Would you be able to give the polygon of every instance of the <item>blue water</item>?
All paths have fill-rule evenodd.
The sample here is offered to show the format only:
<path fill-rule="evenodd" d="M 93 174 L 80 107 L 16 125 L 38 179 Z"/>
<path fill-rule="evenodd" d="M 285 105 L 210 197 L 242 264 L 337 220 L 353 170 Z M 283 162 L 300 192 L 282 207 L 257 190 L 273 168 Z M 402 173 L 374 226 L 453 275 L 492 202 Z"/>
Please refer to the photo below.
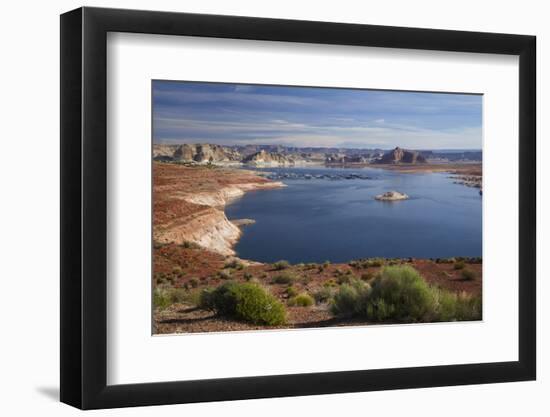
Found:
<path fill-rule="evenodd" d="M 285 188 L 250 192 L 226 207 L 228 219 L 250 218 L 256 220 L 255 224 L 246 226 L 235 250 L 240 258 L 269 262 L 285 259 L 292 263 L 307 262 L 346 262 L 350 260 L 369 257 L 409 257 L 428 258 L 462 256 L 482 256 L 482 199 L 478 189 L 454 184 L 448 173 L 402 173 L 380 169 L 306 168 L 272 168 L 264 170 L 275 174 L 297 173 L 300 178 L 284 180 Z M 375 201 L 374 196 L 390 190 L 395 190 L 409 195 L 409 200 L 390 202 Z M 351 174 L 367 175 L 373 179 L 305 179 L 303 174 L 318 175 Z"/>

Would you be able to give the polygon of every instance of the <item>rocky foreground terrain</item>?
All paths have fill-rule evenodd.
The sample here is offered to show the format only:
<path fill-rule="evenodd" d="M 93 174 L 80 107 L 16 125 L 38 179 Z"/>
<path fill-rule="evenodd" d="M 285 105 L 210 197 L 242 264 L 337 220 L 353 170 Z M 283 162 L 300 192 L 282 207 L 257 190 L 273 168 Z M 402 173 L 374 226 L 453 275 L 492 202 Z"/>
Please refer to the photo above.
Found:
<path fill-rule="evenodd" d="M 374 284 L 385 268 L 392 265 L 413 267 L 434 291 L 442 291 L 455 303 L 460 302 L 473 311 L 460 319 L 480 319 L 479 307 L 482 285 L 482 266 L 480 258 L 432 259 L 382 259 L 376 258 L 352 260 L 348 263 L 332 264 L 328 262 L 291 265 L 284 261 L 268 264 L 236 258 L 233 246 L 242 233 L 241 228 L 253 222 L 253 219 L 228 220 L 224 212 L 224 204 L 248 191 L 263 190 L 284 186 L 281 182 L 273 181 L 246 170 L 207 166 L 187 166 L 154 162 L 153 167 L 153 237 L 154 241 L 153 268 L 154 301 L 153 306 L 153 333 L 203 332 L 279 328 L 298 328 L 371 324 L 366 318 L 339 315 L 334 312 L 334 300 L 347 291 L 355 291 L 360 286 L 362 291 Z M 239 283 L 261 289 L 285 309 L 285 323 L 267 325 L 225 315 L 204 306 L 203 296 L 227 283 Z"/>

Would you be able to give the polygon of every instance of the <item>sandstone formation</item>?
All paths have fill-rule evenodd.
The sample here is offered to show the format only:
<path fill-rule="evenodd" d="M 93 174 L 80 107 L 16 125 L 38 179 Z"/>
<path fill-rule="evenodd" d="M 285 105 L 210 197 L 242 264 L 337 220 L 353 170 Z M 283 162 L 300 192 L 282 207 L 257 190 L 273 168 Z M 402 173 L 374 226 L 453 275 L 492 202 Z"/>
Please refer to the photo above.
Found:
<path fill-rule="evenodd" d="M 248 165 L 267 166 L 289 166 L 294 165 L 299 161 L 294 157 L 290 157 L 280 153 L 268 152 L 264 150 L 259 151 L 246 157 L 242 160 L 243 163 Z"/>
<path fill-rule="evenodd" d="M 403 193 L 402 193 L 395 191 L 389 191 L 382 194 L 376 196 L 375 199 L 381 201 L 394 201 L 405 200 L 409 198 L 409 196 Z"/>
<path fill-rule="evenodd" d="M 232 199 L 240 197 L 247 191 L 283 187 L 282 183 L 261 177 L 250 171 L 218 168 L 210 169 L 203 167 L 189 167 L 172 164 L 162 164 L 154 163 L 154 206 L 154 218 L 153 237 L 155 242 L 180 244 L 191 242 L 223 255 L 234 255 L 233 246 L 242 234 L 238 225 L 228 219 L 224 212 L 224 206 Z"/>
<path fill-rule="evenodd" d="M 189 144 L 175 145 L 155 144 L 153 147 L 153 157 L 155 160 L 166 161 L 170 160 L 175 161 L 191 162 L 202 163 L 239 162 L 241 158 L 240 153 L 227 147 L 213 144 Z"/>
<path fill-rule="evenodd" d="M 393 164 L 406 163 L 411 164 L 422 163 L 426 163 L 426 159 L 417 151 L 407 150 L 397 147 L 396 148 L 384 154 L 381 159 L 378 160 L 377 163 L 384 164 Z"/>

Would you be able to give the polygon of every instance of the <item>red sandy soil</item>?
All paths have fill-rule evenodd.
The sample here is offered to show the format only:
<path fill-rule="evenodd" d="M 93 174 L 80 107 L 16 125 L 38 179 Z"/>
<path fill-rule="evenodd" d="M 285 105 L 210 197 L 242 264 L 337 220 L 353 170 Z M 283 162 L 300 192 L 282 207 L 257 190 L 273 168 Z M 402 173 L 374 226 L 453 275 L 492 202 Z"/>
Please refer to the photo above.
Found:
<path fill-rule="evenodd" d="M 257 184 L 269 183 L 270 181 L 257 175 L 250 171 L 216 167 L 208 168 L 204 166 L 191 167 L 181 165 L 160 163 L 154 162 L 153 167 L 153 199 L 154 203 L 153 216 L 154 226 L 162 226 L 169 223 L 175 219 L 180 219 L 199 212 L 208 208 L 208 206 L 190 203 L 181 198 L 184 195 L 200 193 L 216 192 L 224 187 L 236 184 Z"/>
<path fill-rule="evenodd" d="M 189 292 L 199 292 L 203 289 L 215 287 L 225 282 L 218 274 L 232 259 L 201 248 L 187 248 L 173 244 L 157 245 L 154 251 L 154 284 L 179 288 L 188 288 Z M 282 271 L 275 270 L 272 264 L 259 264 L 253 263 L 240 270 L 233 268 L 224 268 L 231 273 L 230 280 L 245 282 L 244 273 L 252 275 L 252 279 L 265 287 L 285 304 L 288 299 L 287 289 L 290 285 L 272 283 L 273 277 L 282 273 L 291 273 L 297 278 L 291 285 L 300 293 L 305 291 L 312 294 L 321 289 L 328 282 L 336 285 L 348 276 L 370 280 L 380 271 L 381 267 L 355 268 L 347 264 L 329 264 L 320 271 L 318 263 L 313 267 L 307 265 L 293 265 Z M 218 317 L 210 312 L 196 309 L 192 303 L 178 303 L 162 311 L 155 311 L 154 320 L 154 333 L 204 332 L 260 329 L 266 329 L 266 326 L 258 326 Z M 411 265 L 420 272 L 430 284 L 455 292 L 465 292 L 475 295 L 481 294 L 482 286 L 482 263 L 467 263 L 465 268 L 474 271 L 476 278 L 470 282 L 461 277 L 462 270 L 454 270 L 454 263 L 440 263 L 426 259 L 404 259 L 386 262 Z M 364 321 L 339 320 L 332 316 L 326 303 L 311 307 L 288 307 L 288 324 L 284 328 L 319 327 L 368 324 Z M 345 274 L 350 270 L 350 275 Z"/>

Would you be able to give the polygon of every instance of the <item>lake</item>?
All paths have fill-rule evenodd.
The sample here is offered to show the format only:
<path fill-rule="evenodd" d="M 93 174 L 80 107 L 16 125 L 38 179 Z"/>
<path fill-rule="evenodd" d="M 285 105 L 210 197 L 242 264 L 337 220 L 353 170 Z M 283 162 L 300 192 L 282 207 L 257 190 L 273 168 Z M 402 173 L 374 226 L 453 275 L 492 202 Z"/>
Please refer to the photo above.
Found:
<path fill-rule="evenodd" d="M 453 183 L 448 173 L 402 173 L 382 169 L 364 168 L 353 169 L 341 168 L 276 168 L 262 169 L 286 184 L 285 188 L 250 192 L 225 207 L 228 219 L 252 218 L 257 222 L 243 228 L 243 235 L 235 247 L 238 257 L 265 262 L 272 262 L 283 259 L 293 263 L 322 262 L 326 260 L 337 263 L 363 258 L 374 257 L 402 258 L 406 257 L 429 258 L 463 256 L 474 257 L 482 256 L 482 197 L 477 189 Z M 374 196 L 393 189 L 406 194 L 411 198 L 403 201 L 388 202 L 376 201 Z"/>

